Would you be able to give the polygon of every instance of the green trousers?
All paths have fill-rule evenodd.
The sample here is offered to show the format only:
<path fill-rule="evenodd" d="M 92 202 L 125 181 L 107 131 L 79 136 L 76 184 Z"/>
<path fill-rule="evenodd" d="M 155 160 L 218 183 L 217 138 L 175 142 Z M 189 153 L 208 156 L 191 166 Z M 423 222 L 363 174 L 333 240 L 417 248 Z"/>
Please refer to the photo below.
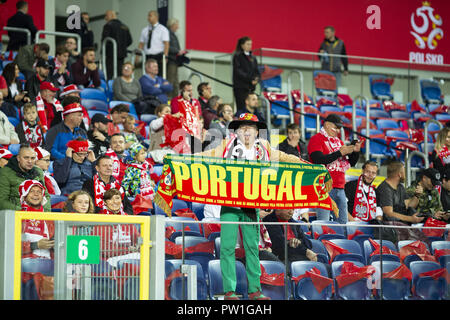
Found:
<path fill-rule="evenodd" d="M 240 226 L 242 233 L 242 241 L 245 249 L 246 265 L 246 271 L 248 282 L 248 293 L 252 293 L 261 290 L 260 280 L 261 272 L 259 257 L 259 226 L 256 224 L 252 225 L 248 224 L 222 224 L 220 238 L 220 260 L 223 282 L 223 288 L 225 293 L 231 291 L 236 291 L 236 277 L 235 250 L 238 233 Z M 258 221 L 259 213 L 257 209 L 256 220 L 252 219 L 241 210 L 236 208 L 226 207 L 222 207 L 220 221 L 245 222 L 254 222 Z"/>

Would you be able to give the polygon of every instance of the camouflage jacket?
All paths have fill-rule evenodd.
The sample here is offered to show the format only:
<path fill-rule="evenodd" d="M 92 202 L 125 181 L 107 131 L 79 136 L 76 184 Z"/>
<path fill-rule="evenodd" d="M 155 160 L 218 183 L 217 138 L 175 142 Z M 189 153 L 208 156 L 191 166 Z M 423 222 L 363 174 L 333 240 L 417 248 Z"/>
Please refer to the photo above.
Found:
<path fill-rule="evenodd" d="M 423 194 L 419 198 L 419 203 L 415 211 L 428 216 L 434 216 L 435 212 L 440 211 L 444 211 L 440 199 L 440 195 L 437 189 L 434 188 L 430 191 L 424 189 Z M 406 190 L 408 197 L 413 197 L 418 183 L 419 182 L 415 181 Z"/>

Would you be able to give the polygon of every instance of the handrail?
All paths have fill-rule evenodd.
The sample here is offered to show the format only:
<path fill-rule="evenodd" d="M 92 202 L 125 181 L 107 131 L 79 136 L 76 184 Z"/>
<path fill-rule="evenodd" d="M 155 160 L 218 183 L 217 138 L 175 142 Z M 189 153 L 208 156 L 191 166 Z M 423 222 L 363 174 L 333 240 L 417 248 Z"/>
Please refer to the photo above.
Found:
<path fill-rule="evenodd" d="M 113 46 L 113 76 L 111 79 L 113 79 L 117 78 L 117 42 L 114 38 L 110 37 L 105 37 L 102 42 L 102 60 L 101 58 L 102 64 L 102 68 L 105 74 L 105 79 L 110 79 L 107 73 L 106 62 L 106 44 L 107 42 L 111 42 Z M 145 68 L 144 71 L 142 72 L 145 72 Z"/>
<path fill-rule="evenodd" d="M 162 78 L 165 79 L 166 79 L 167 73 L 167 63 L 166 58 L 168 57 L 164 54 L 163 53 L 162 64 Z"/>
<path fill-rule="evenodd" d="M 288 99 L 290 111 L 290 119 L 291 123 L 294 123 L 294 116 L 293 112 L 294 106 L 293 99 L 291 91 L 292 91 L 292 83 L 291 76 L 295 73 L 299 75 L 300 81 L 300 94 L 301 100 L 300 109 L 301 107 L 300 113 L 301 111 L 300 120 L 300 125 L 301 135 L 302 139 L 305 139 L 305 129 L 304 108 L 304 81 L 303 74 L 301 71 L 294 69 L 289 73 L 287 82 L 288 90 Z"/>
<path fill-rule="evenodd" d="M 405 161 L 406 181 L 406 187 L 410 186 L 411 182 L 411 160 L 413 156 L 419 156 L 423 158 L 425 162 L 425 168 L 429 168 L 429 163 L 428 156 L 423 153 L 424 152 L 416 151 L 408 152 L 408 149 L 406 149 Z"/>
<path fill-rule="evenodd" d="M 81 44 L 81 37 L 80 35 L 76 33 L 62 32 L 56 31 L 38 30 L 35 36 L 35 43 L 38 43 L 39 39 L 41 34 L 51 35 L 64 37 L 69 38 L 69 37 L 76 38 L 77 40 L 77 51 L 81 54 L 82 49 Z"/>
<path fill-rule="evenodd" d="M 196 72 L 191 72 L 191 73 L 188 78 L 188 81 L 191 81 L 192 77 L 197 76 L 199 78 L 200 82 L 203 82 L 203 76 L 200 74 Z"/>
<path fill-rule="evenodd" d="M 430 123 L 434 123 L 438 124 L 439 128 L 442 129 L 443 127 L 442 123 L 434 119 L 430 119 L 425 123 L 424 132 L 424 146 L 423 151 L 425 155 L 428 155 L 428 124 Z"/>
<path fill-rule="evenodd" d="M 3 26 L 3 30 L 8 31 L 19 32 L 26 33 L 27 39 L 27 45 L 31 44 L 31 33 L 28 29 L 24 28 L 20 28 L 16 27 L 5 26 L 4 28 Z"/>

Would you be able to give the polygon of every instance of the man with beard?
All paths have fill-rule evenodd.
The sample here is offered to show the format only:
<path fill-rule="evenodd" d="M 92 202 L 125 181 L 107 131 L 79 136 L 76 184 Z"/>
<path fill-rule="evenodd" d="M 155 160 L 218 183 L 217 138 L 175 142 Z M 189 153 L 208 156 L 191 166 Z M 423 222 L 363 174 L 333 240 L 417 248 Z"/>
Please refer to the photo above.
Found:
<path fill-rule="evenodd" d="M 95 114 L 91 120 L 91 129 L 87 133 L 89 141 L 93 144 L 93 151 L 97 159 L 97 157 L 101 154 L 105 153 L 108 149 L 110 145 L 110 138 L 108 135 L 108 123 L 113 121 L 100 114 Z"/>
<path fill-rule="evenodd" d="M 98 68 L 95 62 L 95 49 L 91 47 L 83 48 L 82 57 L 78 61 L 72 64 L 72 75 L 74 80 L 74 84 L 87 88 L 91 82 L 94 87 L 99 87 L 101 83 L 100 82 L 100 77 L 99 73 Z"/>
<path fill-rule="evenodd" d="M 64 109 L 60 102 L 56 97 L 56 93 L 60 90 L 51 82 L 45 81 L 40 84 L 39 89 L 40 90 L 36 98 L 36 106 L 38 114 L 40 124 L 44 133 L 62 121 L 62 114 Z"/>
<path fill-rule="evenodd" d="M 34 75 L 30 75 L 26 82 L 25 89 L 28 93 L 28 95 L 32 101 L 37 97 L 40 91 L 40 85 L 44 82 L 52 82 L 50 72 L 51 66 L 47 60 L 42 59 L 38 59 L 35 67 L 35 71 Z"/>
<path fill-rule="evenodd" d="M 105 154 L 110 157 L 113 161 L 113 170 L 112 174 L 116 180 L 117 180 L 121 183 L 125 173 L 127 166 L 124 160 L 126 156 L 125 151 L 125 138 L 123 134 L 118 133 L 111 136 L 110 141 L 110 147 Z"/>
<path fill-rule="evenodd" d="M 348 221 L 362 221 L 367 222 L 374 219 L 382 220 L 383 213 L 381 208 L 377 205 L 375 188 L 372 184 L 376 177 L 378 172 L 378 166 L 376 162 L 368 161 L 363 165 L 361 175 L 358 179 L 345 183 L 345 192 L 348 202 Z"/>

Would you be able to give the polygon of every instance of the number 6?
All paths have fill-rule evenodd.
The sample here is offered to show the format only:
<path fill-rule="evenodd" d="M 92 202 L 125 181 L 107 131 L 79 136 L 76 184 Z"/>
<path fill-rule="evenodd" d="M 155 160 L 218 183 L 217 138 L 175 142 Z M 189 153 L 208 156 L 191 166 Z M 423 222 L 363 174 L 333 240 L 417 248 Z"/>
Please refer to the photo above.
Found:
<path fill-rule="evenodd" d="M 78 254 L 80 259 L 82 260 L 86 260 L 88 256 L 88 249 L 87 244 L 88 244 L 87 240 L 84 239 L 79 242 Z"/>

